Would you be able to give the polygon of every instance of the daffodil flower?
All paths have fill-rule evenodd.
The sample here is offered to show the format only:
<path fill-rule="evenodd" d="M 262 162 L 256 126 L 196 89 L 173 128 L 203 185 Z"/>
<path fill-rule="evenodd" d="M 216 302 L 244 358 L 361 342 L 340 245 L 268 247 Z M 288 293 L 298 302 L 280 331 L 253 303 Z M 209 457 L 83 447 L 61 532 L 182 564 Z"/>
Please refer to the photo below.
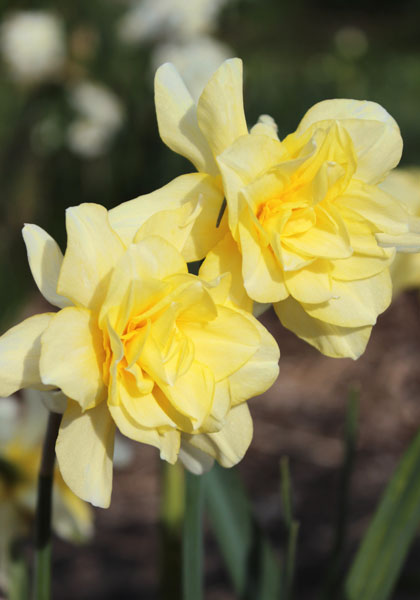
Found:
<path fill-rule="evenodd" d="M 112 483 L 112 460 L 115 428 L 132 439 L 158 447 L 162 458 L 173 464 L 180 457 L 193 472 L 202 473 L 215 459 L 225 466 L 231 466 L 242 458 L 252 438 L 252 422 L 246 400 L 266 390 L 277 377 L 279 352 L 275 340 L 251 315 L 231 305 L 229 299 L 230 275 L 209 282 L 188 273 L 187 264 L 177 248 L 183 248 L 194 221 L 185 217 L 183 211 L 195 210 L 193 201 L 174 214 L 163 214 L 144 223 L 130 244 L 126 246 L 110 225 L 107 211 L 99 205 L 85 204 L 67 211 L 67 247 L 64 259 L 55 241 L 38 226 L 26 225 L 23 232 L 32 274 L 42 294 L 61 311 L 33 316 L 11 329 L 0 338 L 0 395 L 6 396 L 23 387 L 58 388 L 68 399 L 56 445 L 57 460 L 64 480 L 78 496 L 99 506 L 109 506 Z"/>
<path fill-rule="evenodd" d="M 231 300 L 249 311 L 253 302 L 272 303 L 283 325 L 328 356 L 357 358 L 364 350 L 377 317 L 390 304 L 392 289 L 389 268 L 396 251 L 413 252 L 420 249 L 420 220 L 409 214 L 401 201 L 377 186 L 398 163 L 402 152 L 402 141 L 397 123 L 382 107 L 372 101 L 330 100 L 319 103 L 307 112 L 295 132 L 280 141 L 273 118 L 263 115 L 248 134 L 243 108 L 241 60 L 233 59 L 225 62 L 209 80 L 196 106 L 173 66 L 164 64 L 157 72 L 155 83 L 156 106 L 160 135 L 168 146 L 191 161 L 209 185 L 216 186 L 221 179 L 219 200 L 227 198 L 228 231 L 219 239 L 221 232 L 208 217 L 208 245 L 214 244 L 199 272 L 208 279 L 229 271 L 232 277 Z M 152 196 L 124 204 L 111 212 L 111 220 L 117 228 L 134 230 L 142 212 L 153 209 Z M 206 208 L 206 191 L 195 191 L 202 194 L 201 205 Z M 171 203 L 175 207 L 183 203 L 175 194 Z M 182 180 L 191 182 L 194 175 L 189 174 Z M 208 205 L 214 207 L 214 196 Z"/>
<path fill-rule="evenodd" d="M 420 168 L 398 168 L 391 172 L 387 177 L 380 185 L 382 189 L 396 198 L 404 205 L 409 213 L 416 217 L 420 217 Z M 395 297 L 401 292 L 408 289 L 420 288 L 420 253 L 411 253 L 397 254 L 390 267 L 393 289 L 393 296 Z"/>

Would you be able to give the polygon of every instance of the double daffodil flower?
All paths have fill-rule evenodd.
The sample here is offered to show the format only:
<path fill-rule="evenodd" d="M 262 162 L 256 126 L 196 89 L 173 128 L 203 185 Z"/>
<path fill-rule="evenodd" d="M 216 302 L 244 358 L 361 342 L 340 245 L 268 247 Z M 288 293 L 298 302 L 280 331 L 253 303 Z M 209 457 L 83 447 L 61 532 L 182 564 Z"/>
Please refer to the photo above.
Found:
<path fill-rule="evenodd" d="M 216 459 L 224 466 L 231 466 L 242 458 L 252 438 L 252 423 L 246 400 L 266 390 L 277 377 L 279 352 L 276 342 L 260 323 L 249 314 L 233 305 L 229 300 L 230 274 L 224 275 L 211 281 L 189 274 L 185 260 L 177 249 L 184 247 L 196 222 L 195 217 L 200 208 L 193 199 L 174 214 L 170 212 L 146 221 L 127 246 L 111 226 L 105 208 L 90 203 L 67 210 L 67 249 L 63 257 L 56 243 L 45 231 L 34 225 L 26 225 L 23 231 L 32 273 L 41 292 L 50 303 L 60 308 L 58 312 L 33 316 L 6 332 L 0 339 L 0 395 L 7 396 L 20 388 L 59 389 L 68 399 L 56 446 L 57 459 L 64 480 L 78 496 L 99 506 L 109 506 L 112 483 L 112 462 L 115 427 L 128 437 L 158 447 L 162 458 L 174 464 L 179 456 L 192 472 L 201 473 Z"/>
<path fill-rule="evenodd" d="M 200 200 L 202 208 L 196 227 L 206 226 L 206 244 L 197 249 L 196 259 L 207 256 L 200 272 L 209 279 L 227 271 L 232 275 L 231 300 L 249 311 L 253 302 L 272 303 L 281 323 L 328 356 L 357 358 L 364 350 L 377 317 L 390 303 L 392 291 L 389 269 L 396 251 L 411 252 L 420 250 L 420 220 L 408 212 L 403 203 L 378 185 L 400 161 L 402 142 L 398 126 L 392 117 L 377 103 L 348 100 L 330 100 L 317 104 L 307 112 L 295 132 L 280 141 L 274 120 L 264 115 L 248 133 L 243 107 L 241 60 L 233 59 L 225 62 L 211 78 L 196 105 L 173 66 L 165 64 L 156 73 L 155 88 L 156 109 L 160 134 L 166 145 L 190 160 L 200 173 L 185 175 L 158 191 L 122 205 L 111 211 L 111 221 L 124 230 L 129 237 L 153 206 L 184 206 L 186 190 Z M 225 197 L 228 213 L 217 227 L 218 215 Z"/>

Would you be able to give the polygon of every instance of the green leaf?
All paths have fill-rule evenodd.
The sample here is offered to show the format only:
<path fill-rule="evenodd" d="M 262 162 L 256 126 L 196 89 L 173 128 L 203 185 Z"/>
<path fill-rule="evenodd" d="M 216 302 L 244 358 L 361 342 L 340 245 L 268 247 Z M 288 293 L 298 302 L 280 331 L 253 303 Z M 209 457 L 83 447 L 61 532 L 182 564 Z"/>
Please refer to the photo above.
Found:
<path fill-rule="evenodd" d="M 292 596 L 295 568 L 296 548 L 299 529 L 299 522 L 293 519 L 292 494 L 289 465 L 289 461 L 287 457 L 281 459 L 281 493 L 283 508 L 283 517 L 287 532 L 287 541 L 285 555 L 285 562 L 281 579 L 281 587 L 282 593 L 281 597 L 285 600 L 290 600 Z"/>
<path fill-rule="evenodd" d="M 347 540 L 348 519 L 351 481 L 354 466 L 358 428 L 359 400 L 359 390 L 351 386 L 348 395 L 348 400 L 344 436 L 344 457 L 339 480 L 337 513 L 335 530 L 328 570 L 322 592 L 321 596 L 322 600 L 333 599 L 337 598 L 337 590 L 340 588 Z"/>
<path fill-rule="evenodd" d="M 350 600 L 387 600 L 392 592 L 403 565 L 410 546 L 417 532 L 420 522 L 420 430 L 400 462 L 387 488 L 366 534 L 345 582 L 345 599 Z"/>
<path fill-rule="evenodd" d="M 216 464 L 211 471 L 204 476 L 205 482 L 205 503 L 212 528 L 218 543 L 236 592 L 241 599 L 252 600 L 280 600 L 280 565 L 276 558 L 269 542 L 256 521 L 253 515 L 246 492 L 235 469 L 224 469 Z"/>
<path fill-rule="evenodd" d="M 203 596 L 203 480 L 202 476 L 196 476 L 187 471 L 185 476 L 186 484 L 186 496 L 183 535 L 183 600 L 202 600 Z"/>

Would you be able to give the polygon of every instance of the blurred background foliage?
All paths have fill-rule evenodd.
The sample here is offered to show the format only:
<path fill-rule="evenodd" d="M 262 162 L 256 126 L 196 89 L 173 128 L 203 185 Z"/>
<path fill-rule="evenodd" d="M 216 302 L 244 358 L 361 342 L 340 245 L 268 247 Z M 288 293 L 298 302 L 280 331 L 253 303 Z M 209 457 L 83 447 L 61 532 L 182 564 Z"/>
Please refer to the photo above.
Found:
<path fill-rule="evenodd" d="M 16 313 L 33 289 L 20 232 L 23 222 L 35 222 L 44 228 L 65 247 L 64 208 L 83 202 L 96 202 L 110 207 L 161 186 L 180 173 L 191 171 L 191 166 L 166 148 L 159 138 L 153 105 L 153 73 L 157 62 L 156 47 L 168 41 L 167 30 L 156 25 L 153 35 L 143 34 L 128 43 L 121 34 L 123 20 L 136 3 L 125 0 L 69 0 L 36 2 L 3 0 L 0 5 L 2 52 L 0 83 L 0 318 L 3 329 L 17 318 Z M 305 111 L 316 102 L 330 97 L 347 97 L 380 102 L 395 117 L 401 128 L 405 146 L 403 164 L 420 164 L 420 121 L 418 108 L 420 95 L 420 39 L 418 35 L 420 3 L 413 0 L 395 2 L 367 3 L 360 0 L 314 2 L 310 0 L 219 0 L 209 31 L 198 28 L 198 40 L 210 32 L 213 40 L 222 42 L 225 54 L 243 58 L 245 71 L 245 105 L 248 122 L 251 126 L 261 113 L 268 113 L 276 119 L 281 137 L 294 130 Z M 10 16 L 20 10 L 49 11 L 58 19 L 62 32 L 62 59 L 52 75 L 29 82 L 20 80 L 13 71 L 5 41 Z M 105 90 L 111 96 L 107 100 L 87 91 L 83 100 L 77 100 L 77 86 L 86 82 Z M 184 4 L 190 12 L 202 1 L 195 0 Z M 104 126 L 107 131 L 98 133 L 97 127 Z"/>

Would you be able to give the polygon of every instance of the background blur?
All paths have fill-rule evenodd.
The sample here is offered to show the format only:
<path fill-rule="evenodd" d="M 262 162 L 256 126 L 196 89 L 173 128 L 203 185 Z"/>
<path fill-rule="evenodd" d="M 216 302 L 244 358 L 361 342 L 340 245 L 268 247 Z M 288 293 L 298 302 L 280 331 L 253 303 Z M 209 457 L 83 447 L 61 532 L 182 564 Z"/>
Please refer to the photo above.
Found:
<path fill-rule="evenodd" d="M 254 124 L 260 114 L 269 113 L 278 122 L 280 138 L 295 129 L 304 112 L 317 101 L 337 96 L 378 101 L 399 122 L 405 146 L 402 165 L 420 165 L 420 2 L 404 0 L 394 2 L 283 0 L 69 0 L 37 2 L 9 1 L 0 2 L 0 322 L 2 331 L 22 318 L 44 308 L 30 275 L 20 231 L 24 222 L 37 223 L 65 246 L 64 209 L 83 202 L 96 202 L 111 207 L 161 186 L 177 175 L 194 169 L 164 146 L 159 138 L 153 104 L 153 77 L 156 66 L 169 59 L 177 65 L 196 97 L 207 78 L 226 57 L 239 56 L 244 60 L 244 97 L 248 125 Z M 283 535 L 279 491 L 279 458 L 290 455 L 297 517 L 302 520 L 298 557 L 298 599 L 313 599 L 331 543 L 338 474 L 342 458 L 341 434 L 349 385 L 355 383 L 361 388 L 361 427 L 353 489 L 349 554 L 354 550 L 400 454 L 418 427 L 420 412 L 420 312 L 416 293 L 402 295 L 380 320 L 365 355 L 358 361 L 326 359 L 281 328 L 269 312 L 264 321 L 276 331 L 282 354 L 280 380 L 267 396 L 250 404 L 255 418 L 255 440 L 240 468 L 261 521 L 279 554 Z M 135 461 L 116 477 L 112 507 L 107 511 L 97 511 L 97 536 L 93 542 L 77 550 L 59 541 L 55 585 L 55 598 L 157 598 L 157 570 L 158 460 L 153 449 L 135 446 Z M 235 598 L 210 536 L 207 563 L 209 599 Z M 394 598 L 402 599 L 419 598 L 418 547 L 416 547 Z"/>

